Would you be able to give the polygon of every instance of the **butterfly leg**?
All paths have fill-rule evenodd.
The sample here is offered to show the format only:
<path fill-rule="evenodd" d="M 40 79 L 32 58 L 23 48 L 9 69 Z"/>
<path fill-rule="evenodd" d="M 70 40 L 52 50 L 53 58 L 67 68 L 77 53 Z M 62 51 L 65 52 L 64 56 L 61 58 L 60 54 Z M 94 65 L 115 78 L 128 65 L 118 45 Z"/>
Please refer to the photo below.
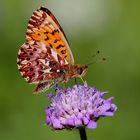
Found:
<path fill-rule="evenodd" d="M 75 76 L 74 80 L 74 84 L 77 84 L 77 80 Z"/>
<path fill-rule="evenodd" d="M 66 83 L 64 81 L 63 86 L 63 87 L 65 91 L 64 93 L 66 93 Z"/>
<path fill-rule="evenodd" d="M 85 82 L 81 76 L 80 75 L 80 79 L 81 79 L 84 84 Z"/>
<path fill-rule="evenodd" d="M 64 94 L 65 103 L 67 103 L 66 94 L 66 89 L 67 91 L 66 86 L 66 82 L 64 82 L 63 85 L 64 90 L 63 94 Z"/>
<path fill-rule="evenodd" d="M 80 77 L 80 78 L 85 86 L 87 86 L 87 81 L 84 81 L 82 77 Z"/>
<path fill-rule="evenodd" d="M 54 81 L 55 93 L 58 89 L 58 82 L 56 81 Z"/>

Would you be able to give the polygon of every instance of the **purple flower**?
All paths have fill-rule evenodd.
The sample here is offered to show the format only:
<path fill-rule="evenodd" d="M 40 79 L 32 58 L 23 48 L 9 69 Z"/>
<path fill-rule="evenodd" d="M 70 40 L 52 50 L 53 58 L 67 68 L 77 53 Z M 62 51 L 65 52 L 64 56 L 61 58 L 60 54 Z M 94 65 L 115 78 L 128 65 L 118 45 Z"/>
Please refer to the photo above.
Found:
<path fill-rule="evenodd" d="M 91 129 L 95 129 L 97 126 L 97 120 L 101 117 L 109 116 L 113 116 L 113 115 L 117 108 L 116 105 L 111 103 L 112 98 L 114 97 L 111 97 L 107 99 L 106 100 L 102 98 L 103 95 L 107 93 L 108 92 L 101 92 L 97 90 L 97 89 L 93 87 L 89 87 L 85 85 L 84 86 L 78 85 L 73 86 L 73 88 L 63 89 L 61 89 L 57 90 L 56 95 L 49 95 L 49 98 L 52 102 L 50 106 L 45 110 L 46 114 L 46 123 L 53 128 L 59 130 L 66 128 L 73 128 L 77 127 L 84 126 Z"/>

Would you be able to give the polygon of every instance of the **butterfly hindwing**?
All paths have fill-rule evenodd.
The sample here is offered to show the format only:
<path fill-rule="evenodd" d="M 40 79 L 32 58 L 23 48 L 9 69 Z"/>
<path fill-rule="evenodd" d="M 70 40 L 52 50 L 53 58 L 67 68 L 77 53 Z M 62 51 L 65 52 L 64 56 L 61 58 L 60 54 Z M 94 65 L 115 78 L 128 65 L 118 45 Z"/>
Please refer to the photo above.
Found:
<path fill-rule="evenodd" d="M 35 94 L 38 94 L 45 91 L 54 86 L 54 82 L 52 81 L 46 81 L 42 82 L 38 83 L 38 84 L 34 91 Z"/>
<path fill-rule="evenodd" d="M 30 45 L 26 43 L 22 45 L 21 49 L 19 51 L 17 61 L 18 67 L 23 78 L 29 83 L 38 83 L 41 81 L 52 81 L 58 78 L 59 77 L 63 76 L 63 71 L 67 65 L 68 64 L 66 60 L 64 59 L 52 49 L 48 47 L 47 48 L 45 44 L 40 44 L 39 42 L 35 45 Z"/>

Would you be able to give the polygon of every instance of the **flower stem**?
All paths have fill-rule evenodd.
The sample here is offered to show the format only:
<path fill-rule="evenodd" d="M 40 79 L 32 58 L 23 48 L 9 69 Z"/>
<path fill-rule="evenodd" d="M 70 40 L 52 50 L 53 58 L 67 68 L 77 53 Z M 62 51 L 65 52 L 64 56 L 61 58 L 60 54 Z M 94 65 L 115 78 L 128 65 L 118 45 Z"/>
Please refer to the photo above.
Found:
<path fill-rule="evenodd" d="M 86 131 L 84 127 L 80 127 L 82 128 L 79 128 L 79 131 L 81 140 L 87 140 Z"/>

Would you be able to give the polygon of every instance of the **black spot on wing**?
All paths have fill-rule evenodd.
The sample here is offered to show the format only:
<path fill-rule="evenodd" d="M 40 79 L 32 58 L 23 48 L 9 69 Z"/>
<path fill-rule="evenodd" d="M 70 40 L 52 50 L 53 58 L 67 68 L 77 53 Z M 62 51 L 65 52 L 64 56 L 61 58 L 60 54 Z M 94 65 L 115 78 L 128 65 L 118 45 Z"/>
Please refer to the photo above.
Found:
<path fill-rule="evenodd" d="M 55 48 L 58 49 L 65 47 L 63 46 L 65 45 L 61 45 L 60 43 L 60 45 Z"/>
<path fill-rule="evenodd" d="M 62 54 L 66 54 L 66 50 L 62 50 L 61 52 Z"/>
<path fill-rule="evenodd" d="M 45 41 L 49 40 L 49 38 L 48 36 L 44 39 Z"/>
<path fill-rule="evenodd" d="M 52 31 L 52 35 L 54 35 L 57 31 L 59 34 L 59 30 L 56 29 Z"/>

